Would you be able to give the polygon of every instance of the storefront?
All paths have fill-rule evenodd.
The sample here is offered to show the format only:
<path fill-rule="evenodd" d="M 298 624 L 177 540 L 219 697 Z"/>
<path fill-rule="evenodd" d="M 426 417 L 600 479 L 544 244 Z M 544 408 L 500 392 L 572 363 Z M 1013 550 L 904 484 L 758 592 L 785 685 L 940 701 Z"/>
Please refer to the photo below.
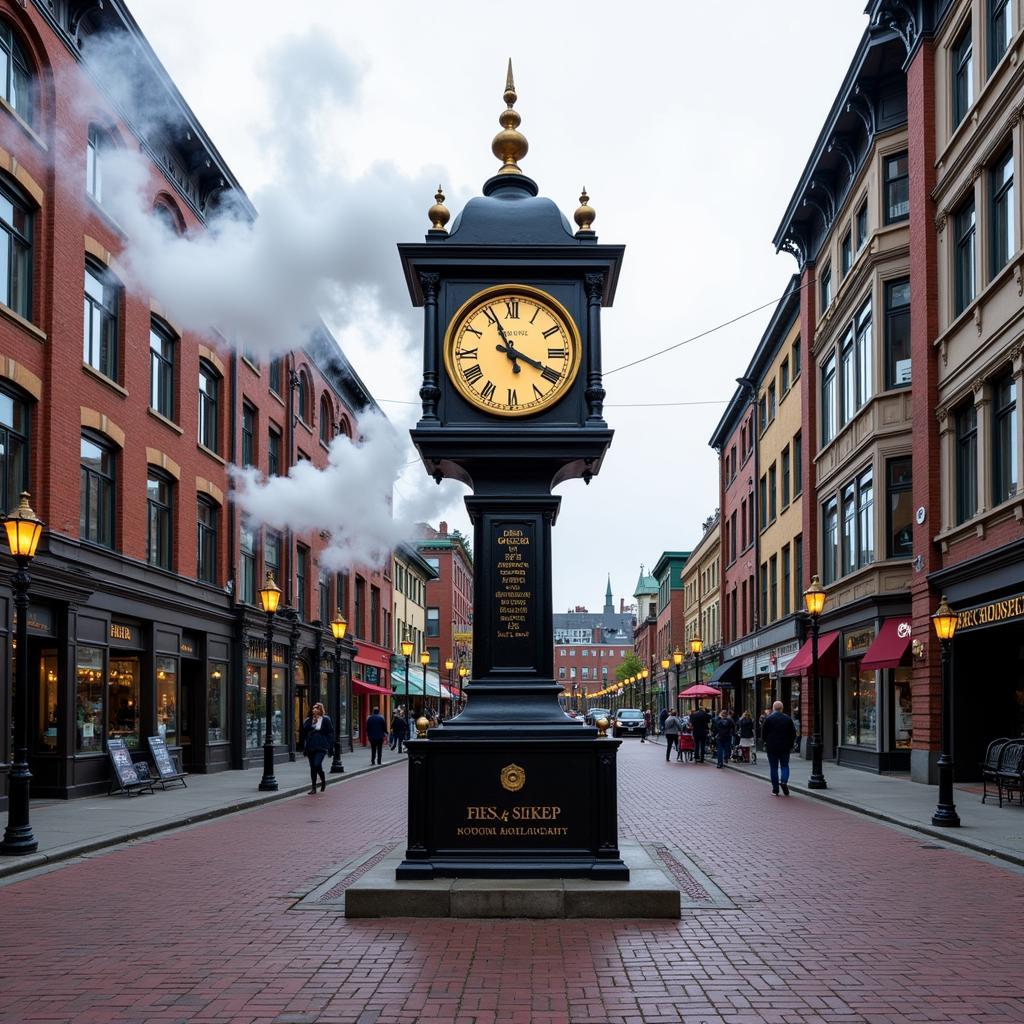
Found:
<path fill-rule="evenodd" d="M 262 756 L 267 714 L 266 698 L 267 692 L 267 653 L 265 640 L 250 638 L 246 647 L 244 699 L 244 732 L 247 764 L 257 763 Z M 288 649 L 284 644 L 274 643 L 272 653 L 271 726 L 271 738 L 275 747 L 283 746 L 285 734 L 284 714 L 288 655 Z"/>
<path fill-rule="evenodd" d="M 813 733 L 813 721 L 809 712 L 813 705 L 813 694 L 806 700 L 802 699 L 804 692 L 809 694 L 814 685 L 813 674 L 813 639 L 809 636 L 780 671 L 782 693 L 789 693 L 789 703 L 786 710 L 796 721 L 801 751 L 806 758 L 810 756 L 810 738 Z M 836 696 L 840 672 L 839 651 L 840 631 L 819 632 L 817 665 L 822 695 L 822 757 L 828 759 L 834 758 L 837 745 L 837 732 L 835 721 L 837 702 Z"/>
<path fill-rule="evenodd" d="M 355 654 L 352 667 L 352 718 L 351 723 L 353 742 L 366 747 L 367 742 L 363 725 L 374 707 L 378 707 L 382 715 L 390 721 L 392 707 L 390 701 L 391 696 L 390 679 L 391 652 L 380 646 L 357 639 L 355 643 Z"/>

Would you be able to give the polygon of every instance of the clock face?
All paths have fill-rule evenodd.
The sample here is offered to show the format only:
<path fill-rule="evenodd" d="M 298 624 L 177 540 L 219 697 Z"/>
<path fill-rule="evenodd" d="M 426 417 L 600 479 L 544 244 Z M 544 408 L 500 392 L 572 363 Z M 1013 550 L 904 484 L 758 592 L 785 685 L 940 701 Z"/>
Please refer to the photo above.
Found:
<path fill-rule="evenodd" d="M 526 416 L 548 408 L 565 396 L 577 374 L 581 359 L 581 341 L 574 321 L 562 305 L 541 290 L 522 285 L 500 285 L 483 290 L 467 301 L 453 318 L 445 338 L 444 356 L 447 373 L 461 395 L 475 407 L 495 415 Z"/>

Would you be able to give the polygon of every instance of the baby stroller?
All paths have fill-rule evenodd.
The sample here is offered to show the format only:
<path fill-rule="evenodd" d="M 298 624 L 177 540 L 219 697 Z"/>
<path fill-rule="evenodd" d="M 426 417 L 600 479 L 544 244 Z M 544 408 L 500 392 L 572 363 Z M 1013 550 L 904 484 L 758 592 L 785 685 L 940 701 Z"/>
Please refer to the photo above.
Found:
<path fill-rule="evenodd" d="M 678 740 L 677 761 L 693 761 L 695 745 L 692 733 L 688 732 L 684 732 L 679 735 Z"/>
<path fill-rule="evenodd" d="M 748 747 L 744 748 L 740 743 L 740 737 L 737 735 L 734 739 L 734 743 L 730 757 L 731 762 L 757 764 L 756 743 Z M 749 750 L 749 762 L 744 757 L 744 749 Z"/>

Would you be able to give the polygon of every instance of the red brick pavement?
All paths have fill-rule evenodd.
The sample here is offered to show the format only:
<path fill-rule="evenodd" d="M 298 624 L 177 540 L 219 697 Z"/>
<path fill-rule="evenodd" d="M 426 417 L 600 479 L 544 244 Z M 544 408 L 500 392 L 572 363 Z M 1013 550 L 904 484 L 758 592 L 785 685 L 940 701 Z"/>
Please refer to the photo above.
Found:
<path fill-rule="evenodd" d="M 406 779 L 398 768 L 354 779 L 319 796 L 297 798 L 106 853 L 0 888 L 0 1020 L 5 1024 L 501 1024 L 661 1024 L 770 1024 L 1024 1021 L 1024 972 L 1021 937 L 1024 873 L 931 842 L 801 797 L 774 799 L 761 781 L 706 766 L 666 764 L 658 747 L 633 742 L 622 746 L 620 793 L 623 836 L 678 844 L 734 899 L 737 909 L 690 909 L 680 922 L 483 922 L 435 920 L 346 921 L 333 912 L 290 909 L 295 901 L 370 843 L 401 838 Z"/>

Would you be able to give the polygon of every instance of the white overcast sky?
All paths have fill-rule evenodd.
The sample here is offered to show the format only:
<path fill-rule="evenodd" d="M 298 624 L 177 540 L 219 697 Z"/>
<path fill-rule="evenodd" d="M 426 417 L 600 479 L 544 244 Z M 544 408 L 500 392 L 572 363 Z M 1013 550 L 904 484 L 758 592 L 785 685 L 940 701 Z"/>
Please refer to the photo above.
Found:
<path fill-rule="evenodd" d="M 387 160 L 422 194 L 393 205 L 424 212 L 396 230 L 394 210 L 381 210 L 381 230 L 398 236 L 386 242 L 421 240 L 431 197 L 423 175 L 438 175 L 452 197 L 469 197 L 497 168 L 489 146 L 498 124 L 506 61 L 513 58 L 523 131 L 531 146 L 522 167 L 571 219 L 582 184 L 592 197 L 599 241 L 627 245 L 616 304 L 603 315 L 605 371 L 776 299 L 797 265 L 770 243 L 865 25 L 862 0 L 762 0 L 574 3 L 528 0 L 512 3 L 295 0 L 286 5 L 255 0 L 129 0 L 140 26 L 245 189 L 254 197 L 282 172 L 266 155 L 269 101 L 301 113 L 304 89 L 288 90 L 289 70 L 276 78 L 279 96 L 268 95 L 261 75 L 287 33 L 333 42 L 359 71 L 351 103 L 340 105 L 316 123 L 325 157 L 352 180 Z M 631 593 L 642 561 L 650 567 L 664 549 L 691 549 L 718 500 L 716 455 L 706 444 L 725 404 L 654 408 L 654 403 L 729 399 L 771 312 L 767 310 L 675 352 L 606 378 L 608 421 L 617 433 L 602 472 L 587 488 L 578 480 L 562 486 L 563 506 L 554 535 L 554 609 L 580 604 L 599 609 L 610 572 L 616 600 Z M 418 365 L 393 338 L 351 337 L 339 329 L 352 362 L 377 398 L 416 401 Z M 390 418 L 405 428 L 416 407 L 381 402 Z M 397 255 L 380 263 L 392 294 L 401 277 Z M 446 512 L 451 525 L 470 529 L 460 500 Z M 304 79 L 333 72 L 310 64 Z"/>

